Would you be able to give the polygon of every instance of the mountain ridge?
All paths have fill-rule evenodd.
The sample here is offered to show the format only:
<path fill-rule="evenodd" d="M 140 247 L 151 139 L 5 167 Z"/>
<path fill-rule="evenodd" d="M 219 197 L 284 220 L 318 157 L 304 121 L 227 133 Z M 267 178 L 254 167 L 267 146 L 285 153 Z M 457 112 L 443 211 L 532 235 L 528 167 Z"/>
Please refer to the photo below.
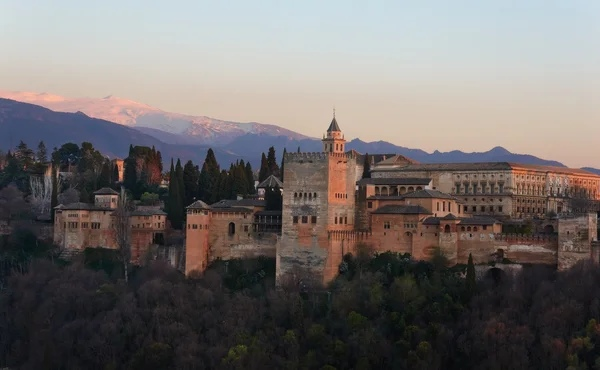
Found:
<path fill-rule="evenodd" d="M 31 146 L 43 139 L 49 147 L 61 145 L 69 141 L 80 143 L 91 137 L 95 146 L 104 153 L 121 157 L 126 156 L 129 144 L 154 146 L 163 153 L 166 162 L 170 157 L 186 160 L 190 159 L 198 164 L 203 162 L 207 148 L 212 147 L 216 154 L 220 164 L 224 166 L 239 159 L 249 160 L 254 168 L 259 167 L 261 155 L 271 146 L 275 148 L 280 161 L 282 150 L 295 151 L 299 146 L 302 151 L 311 152 L 322 152 L 321 140 L 303 136 L 275 135 L 265 132 L 254 133 L 250 132 L 225 140 L 213 141 L 210 145 L 198 144 L 194 137 L 166 131 L 151 127 L 131 127 L 92 117 L 79 110 L 73 113 L 55 111 L 38 105 L 0 98 L 0 148 L 8 149 L 15 146 L 21 138 Z M 527 154 L 515 154 L 500 146 L 496 146 L 485 152 L 464 152 L 457 150 L 442 152 L 436 150 L 430 153 L 423 150 L 404 147 L 381 140 L 373 142 L 365 142 L 359 139 L 353 139 L 346 144 L 348 150 L 353 149 L 361 153 L 393 153 L 400 154 L 422 163 L 509 162 L 538 165 L 565 167 L 561 162 L 544 159 Z M 62 125 L 57 117 L 68 118 L 70 125 L 61 137 L 56 137 L 56 129 Z M 10 118 L 12 125 L 6 119 L 2 121 L 3 113 L 6 117 L 6 108 L 12 106 L 13 114 Z M 587 171 L 600 175 L 600 170 L 590 167 L 584 167 Z M 49 100 L 59 100 L 60 97 L 50 95 Z M 51 129 L 40 123 L 44 121 L 46 126 L 56 125 Z M 15 120 L 22 125 L 14 125 Z M 106 99 L 116 99 L 111 96 Z"/>

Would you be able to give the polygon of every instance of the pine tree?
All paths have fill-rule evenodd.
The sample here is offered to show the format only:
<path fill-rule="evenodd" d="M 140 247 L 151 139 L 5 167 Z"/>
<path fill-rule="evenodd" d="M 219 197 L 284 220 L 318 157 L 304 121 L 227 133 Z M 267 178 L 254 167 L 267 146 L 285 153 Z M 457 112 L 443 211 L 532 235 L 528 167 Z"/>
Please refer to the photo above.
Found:
<path fill-rule="evenodd" d="M 301 153 L 300 146 L 298 146 L 297 151 L 297 153 Z"/>
<path fill-rule="evenodd" d="M 37 162 L 44 164 L 48 161 L 47 150 L 47 149 L 43 140 L 39 142 L 38 147 L 36 154 L 36 158 Z"/>
<path fill-rule="evenodd" d="M 466 272 L 466 282 L 465 280 L 467 294 L 470 298 L 475 292 L 476 288 L 476 277 L 472 254 L 470 253 L 468 258 L 468 262 Z"/>
<path fill-rule="evenodd" d="M 178 159 L 175 168 L 176 185 L 177 187 L 176 191 L 175 204 L 175 212 L 177 229 L 181 229 L 184 218 L 184 202 L 185 192 L 183 176 L 183 170 L 180 159 Z"/>
<path fill-rule="evenodd" d="M 284 148 L 281 162 L 280 171 L 280 178 L 283 183 L 284 180 L 284 165 L 285 157 L 287 153 L 287 152 L 286 148 Z"/>
<path fill-rule="evenodd" d="M 370 158 L 368 153 L 366 153 L 365 156 L 364 161 L 362 178 L 371 178 Z"/>
<path fill-rule="evenodd" d="M 258 180 L 260 184 L 262 182 L 267 178 L 268 178 L 270 174 L 266 155 L 262 152 L 261 162 L 261 166 L 259 172 L 259 176 Z"/>
<path fill-rule="evenodd" d="M 246 176 L 245 165 L 243 159 L 241 162 L 237 163 L 233 167 L 232 171 L 230 171 L 230 180 L 232 188 L 231 193 L 232 196 L 235 197 L 238 195 L 246 195 L 248 188 L 248 181 Z"/>
<path fill-rule="evenodd" d="M 220 169 L 213 151 L 210 147 L 200 172 L 198 195 L 200 199 L 207 203 L 211 204 L 217 201 L 218 197 L 219 189 L 218 190 L 219 182 Z"/>
<path fill-rule="evenodd" d="M 246 177 L 248 181 L 248 185 L 247 194 L 254 194 L 256 190 L 255 188 L 255 184 L 254 175 L 250 162 L 247 162 L 245 167 Z"/>

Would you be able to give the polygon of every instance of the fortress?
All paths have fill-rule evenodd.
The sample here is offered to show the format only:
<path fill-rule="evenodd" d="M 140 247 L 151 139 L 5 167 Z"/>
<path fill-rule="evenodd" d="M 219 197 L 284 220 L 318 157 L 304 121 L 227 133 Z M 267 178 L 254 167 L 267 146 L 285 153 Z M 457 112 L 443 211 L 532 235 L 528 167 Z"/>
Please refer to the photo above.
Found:
<path fill-rule="evenodd" d="M 263 255 L 276 257 L 278 281 L 289 275 L 308 274 L 325 282 L 332 280 L 338 274 L 343 255 L 356 252 L 359 247 L 375 252 L 391 251 L 410 254 L 416 259 L 428 259 L 438 247 L 452 263 L 466 263 L 470 253 L 477 264 L 506 259 L 516 263 L 549 264 L 565 270 L 583 258 L 598 261 L 597 214 L 600 192 L 600 177 L 586 171 L 555 167 L 522 165 L 509 163 L 420 164 L 401 156 L 368 156 L 372 162 L 371 177 L 363 178 L 365 156 L 353 151 L 346 151 L 344 136 L 334 116 L 323 139 L 323 151 L 318 153 L 287 153 L 284 158 L 284 181 L 282 185 L 270 177 L 258 187 L 282 187 L 283 211 L 266 210 L 264 199 L 226 200 L 210 206 L 198 200 L 187 208 L 185 252 L 186 256 L 185 275 L 203 272 L 210 262 L 218 258 L 224 259 Z M 503 221 L 534 218 L 541 226 L 536 233 L 524 235 L 502 233 Z"/>

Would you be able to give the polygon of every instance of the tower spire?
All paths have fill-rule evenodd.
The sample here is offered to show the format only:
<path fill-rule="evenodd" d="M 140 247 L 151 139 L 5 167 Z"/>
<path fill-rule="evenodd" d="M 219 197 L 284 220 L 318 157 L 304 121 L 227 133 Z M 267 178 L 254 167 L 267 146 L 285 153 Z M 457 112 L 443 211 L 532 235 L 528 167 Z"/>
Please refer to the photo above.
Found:
<path fill-rule="evenodd" d="M 335 120 L 335 104 L 333 107 L 333 117 Z"/>

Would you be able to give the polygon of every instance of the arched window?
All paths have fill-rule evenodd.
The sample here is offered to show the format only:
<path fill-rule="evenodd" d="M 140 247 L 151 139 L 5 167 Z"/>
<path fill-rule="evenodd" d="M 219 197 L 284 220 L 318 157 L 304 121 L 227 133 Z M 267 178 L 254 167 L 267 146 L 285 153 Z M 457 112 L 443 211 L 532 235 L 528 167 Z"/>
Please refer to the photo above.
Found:
<path fill-rule="evenodd" d="M 461 228 L 461 231 L 465 231 L 465 227 L 463 225 Z"/>
<path fill-rule="evenodd" d="M 477 226 L 473 227 L 473 231 L 477 231 L 479 229 L 476 227 Z"/>
<path fill-rule="evenodd" d="M 228 233 L 231 237 L 232 236 L 235 234 L 235 223 L 231 222 L 230 222 L 228 226 Z"/>
<path fill-rule="evenodd" d="M 296 197 L 297 199 L 298 195 L 295 191 L 294 196 L 295 199 Z"/>
<path fill-rule="evenodd" d="M 412 187 L 408 187 L 408 192 L 413 192 L 414 190 L 414 188 Z"/>
<path fill-rule="evenodd" d="M 450 224 L 449 226 L 448 224 L 444 226 L 444 233 L 450 233 L 451 231 Z"/>
<path fill-rule="evenodd" d="M 313 193 L 313 198 L 316 198 L 317 197 L 317 193 L 315 193 L 317 192 Z"/>
<path fill-rule="evenodd" d="M 467 227 L 467 231 L 471 231 L 471 227 L 469 227 L 471 226 Z"/>

